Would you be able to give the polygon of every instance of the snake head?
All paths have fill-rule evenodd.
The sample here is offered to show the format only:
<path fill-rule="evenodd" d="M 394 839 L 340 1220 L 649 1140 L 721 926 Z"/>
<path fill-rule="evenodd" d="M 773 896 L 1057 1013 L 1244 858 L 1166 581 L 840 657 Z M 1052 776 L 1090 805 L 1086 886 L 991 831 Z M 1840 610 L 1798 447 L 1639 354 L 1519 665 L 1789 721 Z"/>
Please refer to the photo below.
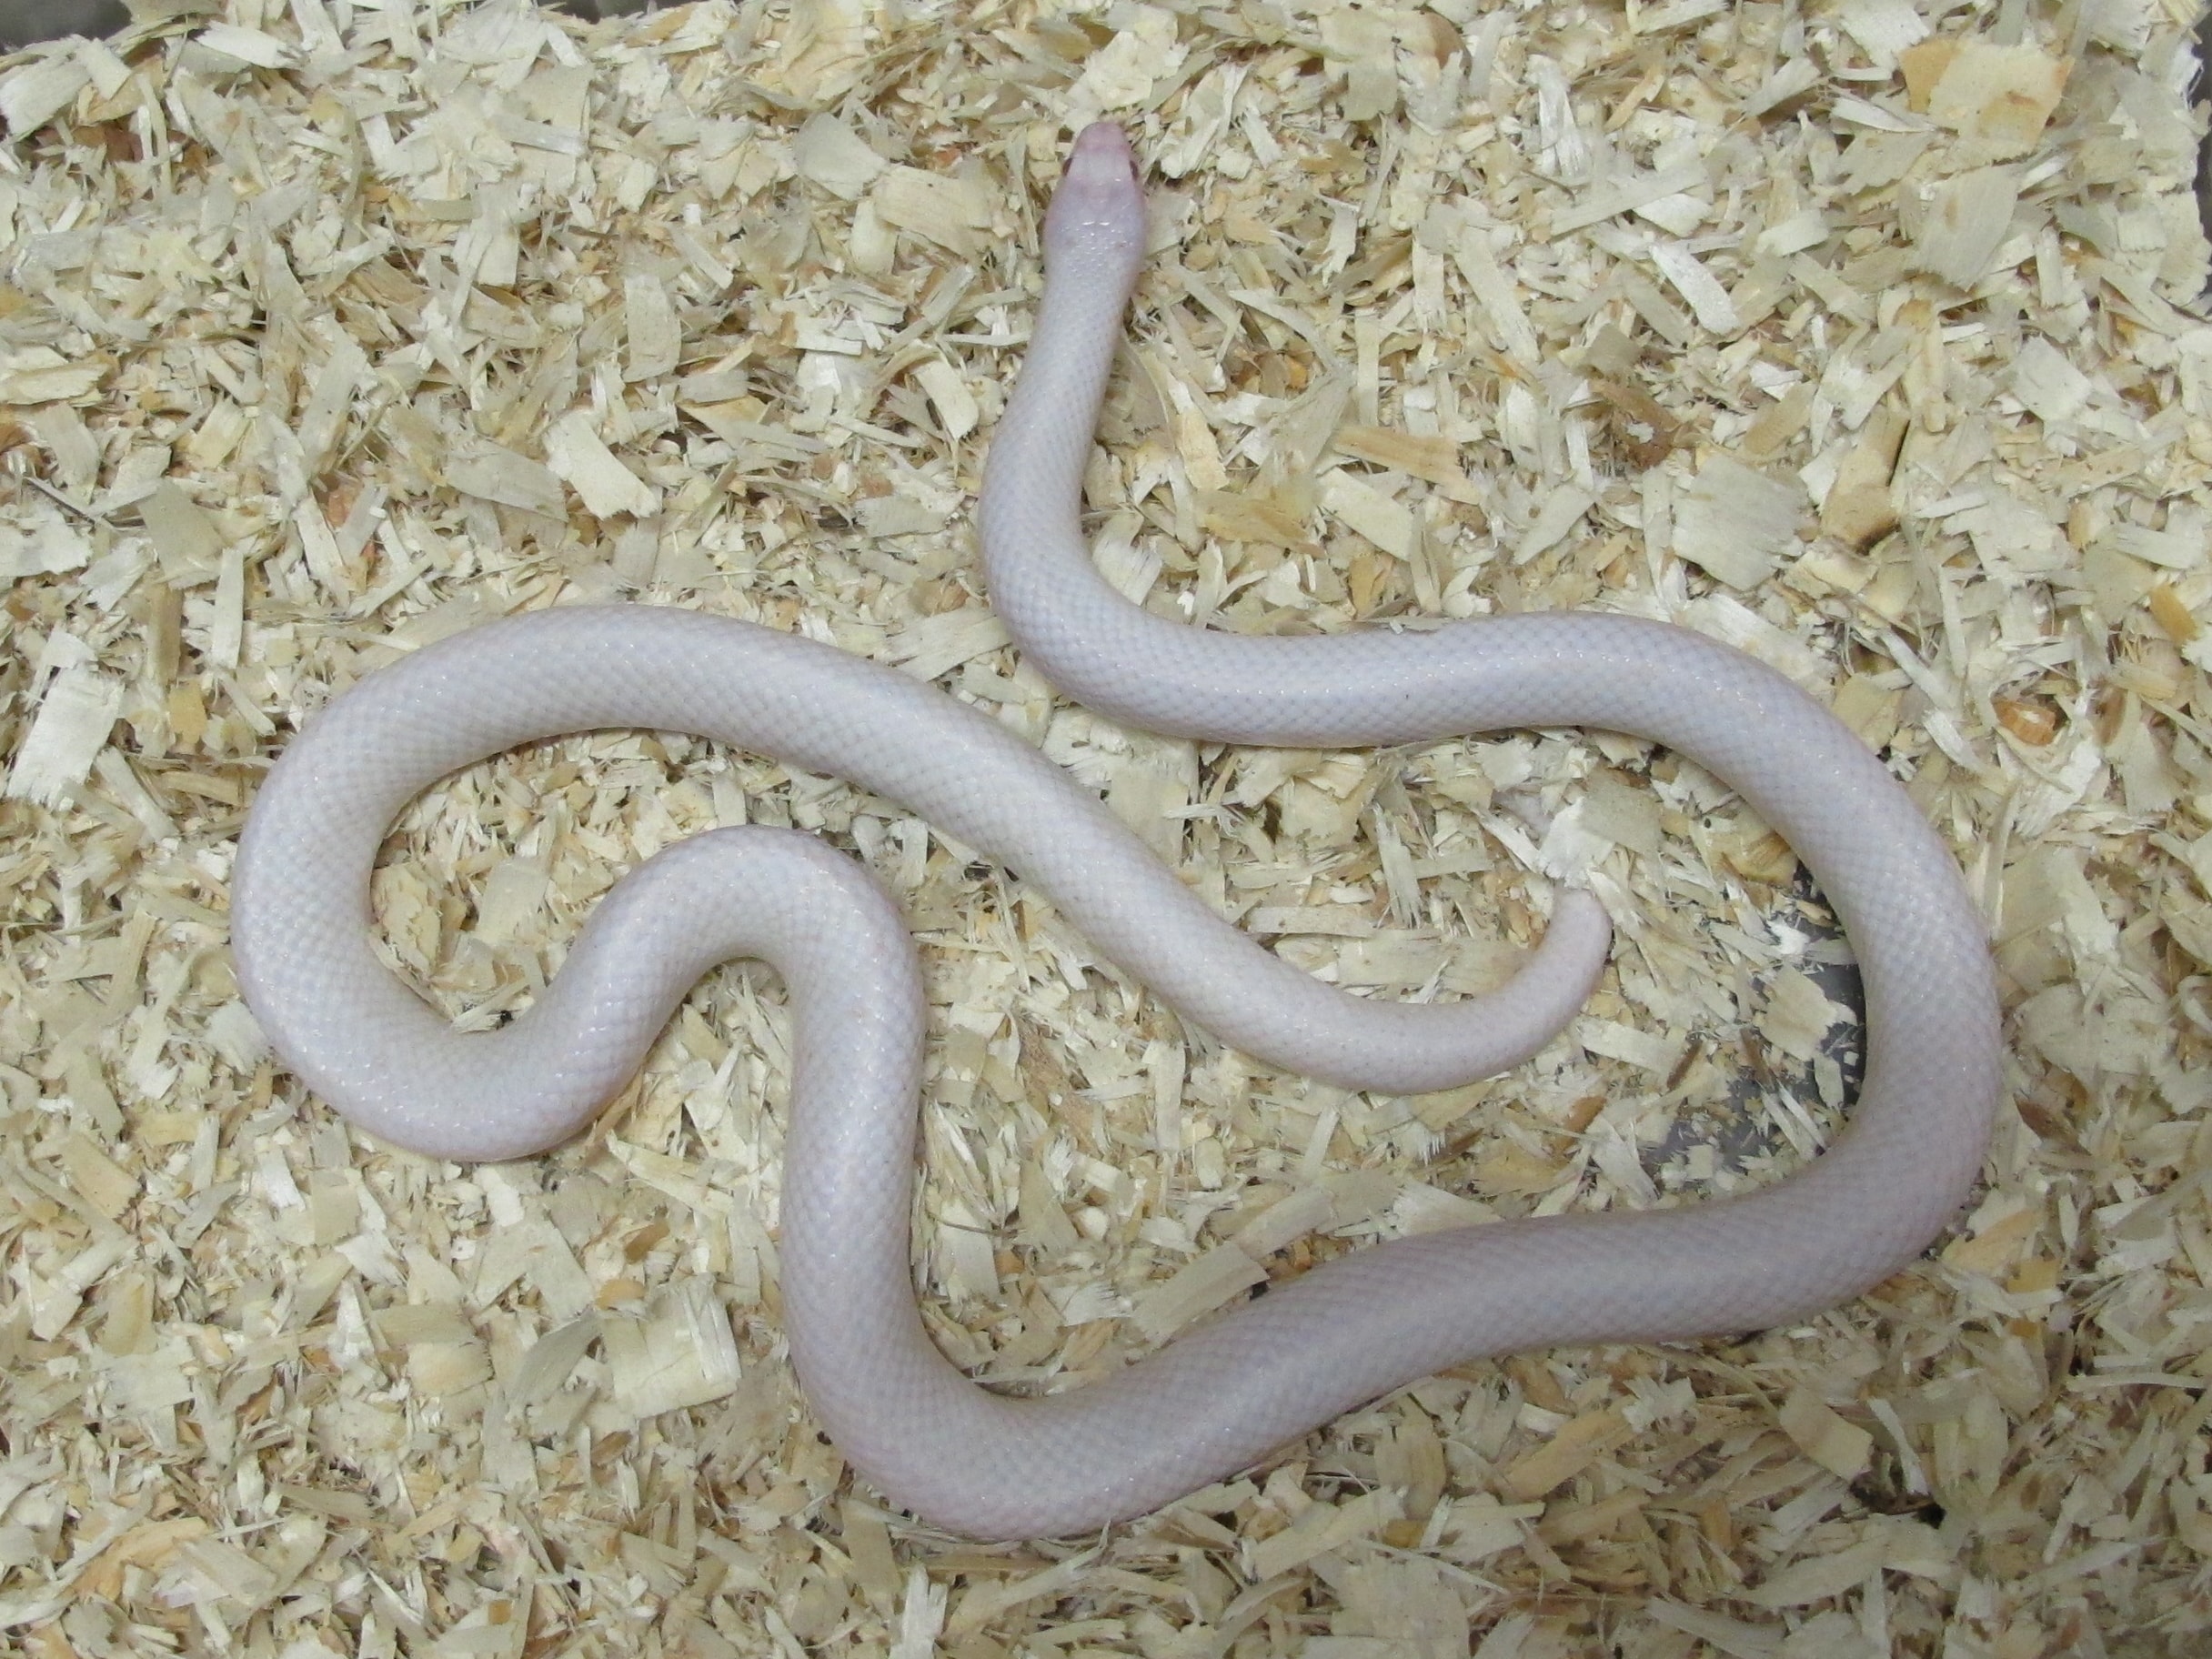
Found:
<path fill-rule="evenodd" d="M 1133 154 L 1122 130 L 1115 123 L 1098 122 L 1085 128 L 1076 140 L 1047 216 L 1045 240 L 1048 266 L 1081 263 L 1127 285 L 1133 282 L 1146 243 L 1145 203 Z"/>

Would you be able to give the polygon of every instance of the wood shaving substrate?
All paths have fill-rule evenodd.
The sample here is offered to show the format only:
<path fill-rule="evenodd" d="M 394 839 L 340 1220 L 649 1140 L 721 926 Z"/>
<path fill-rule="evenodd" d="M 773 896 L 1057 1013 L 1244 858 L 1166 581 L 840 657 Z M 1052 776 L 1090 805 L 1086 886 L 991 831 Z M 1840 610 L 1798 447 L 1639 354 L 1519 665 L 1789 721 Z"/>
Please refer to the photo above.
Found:
<path fill-rule="evenodd" d="M 0 1645 L 30 1654 L 578 1654 L 1769 1659 L 2200 1654 L 2212 1625 L 2212 327 L 2201 319 L 2189 0 L 1564 5 L 721 0 L 597 26 L 519 5 L 158 0 L 123 37 L 43 45 L 0 68 L 5 731 Z M 1039 214 L 1073 129 L 1103 114 L 1135 130 L 1154 186 L 1155 250 L 1091 484 L 1106 569 L 1160 611 L 1249 633 L 1590 605 L 1674 619 L 1754 651 L 1834 703 L 1952 841 L 1997 942 L 2011 1037 L 2010 1092 L 1975 1206 L 1916 1267 L 1816 1322 L 1728 1344 L 1533 1353 L 1428 1379 L 1161 1515 L 1075 1543 L 976 1548 L 886 1510 L 816 1431 L 782 1359 L 776 1243 L 786 1024 L 772 977 L 732 967 L 703 986 L 594 1133 L 542 1160 L 462 1169 L 368 1142 L 272 1063 L 225 954 L 226 873 L 257 778 L 317 705 L 397 654 L 500 613 L 617 595 L 754 618 L 902 667 L 1024 732 L 1105 797 L 1222 912 L 1321 976 L 1378 996 L 1456 995 L 1508 973 L 1564 877 L 1594 884 L 1621 923 L 1614 966 L 1587 1011 L 1534 1062 L 1495 1082 L 1417 1100 L 1348 1095 L 1274 1072 L 1185 1029 L 1008 874 L 840 782 L 651 733 L 576 739 L 474 769 L 407 816 L 376 893 L 391 960 L 474 1024 L 525 1004 L 618 871 L 680 834 L 742 819 L 813 828 L 880 870 L 911 915 L 936 1000 L 916 1262 L 932 1331 L 959 1363 L 1014 1387 L 1077 1385 L 1250 1291 L 1374 1238 L 1500 1217 L 1697 1200 L 1774 1180 L 1831 1134 L 1857 1067 L 1845 956 L 1786 850 L 1713 778 L 1634 741 L 1526 733 L 1380 754 L 1244 753 L 1127 733 L 1059 699 L 1008 648 L 978 582 L 970 508 L 1039 289 Z"/>

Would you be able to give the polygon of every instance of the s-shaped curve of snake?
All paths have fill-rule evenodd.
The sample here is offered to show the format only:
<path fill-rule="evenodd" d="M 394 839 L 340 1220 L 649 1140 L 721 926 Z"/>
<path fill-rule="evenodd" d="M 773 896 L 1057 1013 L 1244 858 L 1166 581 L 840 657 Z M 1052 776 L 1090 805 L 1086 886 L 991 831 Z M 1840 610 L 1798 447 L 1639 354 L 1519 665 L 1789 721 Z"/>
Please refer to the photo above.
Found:
<path fill-rule="evenodd" d="M 498 621 L 427 648 L 360 682 L 309 721 L 266 780 L 242 841 L 233 890 L 233 946 L 246 998 L 290 1068 L 359 1127 L 407 1148 L 454 1159 L 517 1158 L 573 1135 L 627 1080 L 687 988 L 717 960 L 758 955 L 780 970 L 793 1008 L 793 1080 L 780 1222 L 782 1282 L 792 1359 L 816 1413 L 850 1463 L 886 1494 L 944 1526 L 982 1538 L 1066 1535 L 1147 1511 L 1249 1463 L 1341 1413 L 1445 1366 L 1515 1349 L 1735 1333 L 1810 1315 L 1905 1265 L 1951 1218 L 1976 1176 L 1999 1084 L 1999 1030 L 1985 930 L 1946 850 L 1877 759 L 1843 726 L 1780 676 L 1727 648 L 1667 625 L 1582 612 L 1305 638 L 1240 638 L 1180 626 L 1124 601 L 1092 569 L 1078 528 L 1081 474 L 1143 244 L 1143 200 L 1120 131 L 1097 126 L 1081 136 L 1047 223 L 1047 289 L 1027 360 L 990 454 L 981 513 L 991 596 L 1020 645 L 1061 687 L 1132 726 L 1220 740 L 1314 746 L 1388 743 L 1529 725 L 1597 727 L 1657 740 L 1730 781 L 1805 860 L 1845 924 L 1865 977 L 1870 1026 L 1865 1082 L 1846 1130 L 1801 1172 L 1752 1195 L 1664 1210 L 1521 1220 L 1404 1239 L 1354 1252 L 1201 1326 L 1122 1372 L 1057 1396 L 1009 1398 L 971 1383 L 932 1347 L 915 1306 L 908 1236 L 925 1008 L 913 948 L 895 906 L 860 866 L 804 834 L 757 828 L 714 830 L 653 857 L 603 900 L 535 1007 L 500 1031 L 462 1036 L 380 965 L 370 946 L 370 875 L 385 830 L 407 801 L 444 774 L 522 743 L 594 728 L 680 729 L 838 776 L 902 804 L 1042 888 L 1103 952 L 1223 1041 L 1344 1086 L 1409 1091 L 1445 1086 L 1516 1063 L 1573 1015 L 1603 967 L 1608 928 L 1589 895 L 1563 892 L 1542 947 L 1501 992 L 1447 1006 L 1363 1002 L 1318 983 L 1222 922 L 1090 794 L 999 724 L 899 672 L 744 622 L 643 604 L 558 608 Z"/>

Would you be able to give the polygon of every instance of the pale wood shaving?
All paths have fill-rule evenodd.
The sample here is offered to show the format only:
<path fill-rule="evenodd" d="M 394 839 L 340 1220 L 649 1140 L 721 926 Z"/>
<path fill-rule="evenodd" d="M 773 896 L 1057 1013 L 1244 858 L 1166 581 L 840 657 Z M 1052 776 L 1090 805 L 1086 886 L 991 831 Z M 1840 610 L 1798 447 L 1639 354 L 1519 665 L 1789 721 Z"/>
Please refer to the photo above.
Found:
<path fill-rule="evenodd" d="M 7 577 L 0 1088 L 7 1111 L 0 1629 L 30 1653 L 1141 1655 L 1151 1658 L 2194 1654 L 2212 1625 L 2212 326 L 2204 322 L 2189 6 L 2140 1 L 1562 5 L 722 3 L 589 26 L 511 0 L 158 6 L 113 42 L 52 42 L 0 64 L 0 572 Z M 959 1362 L 1013 1388 L 1080 1384 L 1242 1292 L 1380 1236 L 1746 1190 L 1826 1138 L 1861 1061 L 1845 959 L 1777 838 L 1698 768 L 1611 737 L 1522 733 L 1383 754 L 1242 754 L 1127 733 L 1060 702 L 1010 647 L 976 580 L 969 508 L 1033 314 L 1039 211 L 1073 126 L 1119 116 L 1154 164 L 1154 253 L 1089 483 L 1109 579 L 1163 614 L 1253 633 L 1601 604 L 1729 638 L 1826 699 L 1908 782 L 1992 919 L 2010 1022 L 2013 1090 L 1972 1212 L 1918 1266 L 1828 1318 L 1731 1344 L 1526 1354 L 1426 1380 L 1152 1519 L 1081 1543 L 976 1549 L 882 1510 L 817 1433 L 782 1364 L 776 1221 L 788 1029 L 773 980 L 739 967 L 708 981 L 594 1133 L 544 1161 L 462 1171 L 356 1138 L 274 1066 L 223 952 L 226 872 L 256 779 L 305 713 L 396 654 L 518 608 L 626 596 L 748 617 L 896 664 L 993 714 L 1095 788 L 1220 910 L 1322 978 L 1383 995 L 1454 995 L 1498 982 L 1540 932 L 1554 878 L 1587 880 L 1616 916 L 1615 963 L 1581 1019 L 1513 1076 L 1413 1101 L 1352 1095 L 1274 1073 L 1184 1029 L 1004 871 L 845 785 L 660 733 L 570 739 L 470 770 L 408 810 L 376 892 L 389 955 L 471 1026 L 526 1006 L 617 870 L 716 823 L 798 824 L 869 860 L 923 940 L 934 1008 L 916 1255 L 931 1331 Z"/>

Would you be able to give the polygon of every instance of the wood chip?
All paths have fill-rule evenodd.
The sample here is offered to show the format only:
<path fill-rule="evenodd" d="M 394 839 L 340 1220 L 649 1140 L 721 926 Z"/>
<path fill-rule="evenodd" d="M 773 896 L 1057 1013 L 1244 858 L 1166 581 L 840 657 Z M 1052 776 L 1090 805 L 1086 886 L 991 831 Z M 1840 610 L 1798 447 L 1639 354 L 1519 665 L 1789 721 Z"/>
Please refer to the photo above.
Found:
<path fill-rule="evenodd" d="M 59 806 L 73 788 L 86 779 L 121 711 L 125 689 L 117 679 L 80 663 L 57 672 L 38 701 L 37 711 L 14 759 L 5 785 L 6 798 Z"/>
<path fill-rule="evenodd" d="M 577 410 L 562 417 L 547 432 L 547 469 L 575 488 L 588 510 L 602 518 L 624 513 L 645 518 L 655 511 L 659 501 L 655 492 L 618 458 L 598 435 L 588 411 Z"/>
<path fill-rule="evenodd" d="M 1912 108 L 1964 135 L 1986 142 L 1986 155 L 1993 161 L 2024 154 L 2032 148 L 2063 96 L 2072 65 L 2030 45 L 2008 45 L 1948 36 L 1918 44 L 1899 55 Z"/>
<path fill-rule="evenodd" d="M 1807 1390 L 1801 1388 L 1792 1393 L 1778 1416 L 1782 1428 L 1806 1455 L 1838 1477 L 1847 1480 L 1857 1478 L 1867 1468 L 1874 1440 L 1868 1433 L 1845 1420 Z"/>
<path fill-rule="evenodd" d="M 1674 551 L 1740 590 L 1753 590 L 1773 572 L 1782 553 L 1794 546 L 1804 503 L 1802 492 L 1724 455 L 1709 457 L 1683 492 L 1675 511 Z"/>

